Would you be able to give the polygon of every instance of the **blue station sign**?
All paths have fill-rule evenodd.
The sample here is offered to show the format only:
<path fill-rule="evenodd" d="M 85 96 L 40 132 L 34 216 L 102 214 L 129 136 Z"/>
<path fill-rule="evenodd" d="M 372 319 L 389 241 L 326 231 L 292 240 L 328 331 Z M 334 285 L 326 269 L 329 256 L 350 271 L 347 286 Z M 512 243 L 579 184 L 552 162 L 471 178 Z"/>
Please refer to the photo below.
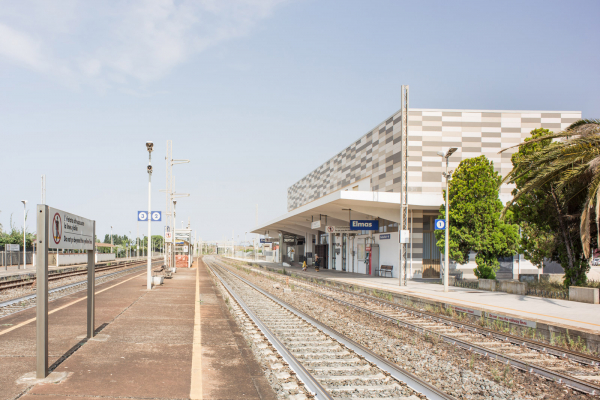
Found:
<path fill-rule="evenodd" d="M 389 234 L 381 234 L 379 237 L 380 240 L 390 239 L 391 237 L 391 235 Z"/>
<path fill-rule="evenodd" d="M 350 230 L 372 230 L 376 231 L 379 230 L 379 221 L 377 220 L 351 220 L 350 223 Z"/>
<path fill-rule="evenodd" d="M 149 213 L 146 211 L 138 211 L 137 215 L 138 217 L 138 221 L 148 221 L 149 216 L 151 220 L 152 221 L 161 221 L 161 217 L 162 215 L 161 211 L 153 211 Z"/>
<path fill-rule="evenodd" d="M 435 230 L 445 230 L 446 226 L 446 222 L 445 219 L 435 219 Z"/>

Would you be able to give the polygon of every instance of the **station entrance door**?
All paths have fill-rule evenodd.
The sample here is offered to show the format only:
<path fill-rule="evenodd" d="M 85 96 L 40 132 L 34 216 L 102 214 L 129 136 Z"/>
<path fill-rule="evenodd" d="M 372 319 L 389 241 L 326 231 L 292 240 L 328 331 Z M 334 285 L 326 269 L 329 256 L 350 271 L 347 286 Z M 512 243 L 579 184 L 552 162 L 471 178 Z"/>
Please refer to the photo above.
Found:
<path fill-rule="evenodd" d="M 320 262 L 320 268 L 327 269 L 328 267 L 328 245 L 326 244 L 318 244 L 320 245 L 315 245 L 315 254 L 319 256 Z"/>
<path fill-rule="evenodd" d="M 435 216 L 431 216 L 425 215 L 423 218 L 423 265 L 422 278 L 440 278 L 440 272 L 441 254 L 436 244 L 436 240 L 434 226 Z"/>

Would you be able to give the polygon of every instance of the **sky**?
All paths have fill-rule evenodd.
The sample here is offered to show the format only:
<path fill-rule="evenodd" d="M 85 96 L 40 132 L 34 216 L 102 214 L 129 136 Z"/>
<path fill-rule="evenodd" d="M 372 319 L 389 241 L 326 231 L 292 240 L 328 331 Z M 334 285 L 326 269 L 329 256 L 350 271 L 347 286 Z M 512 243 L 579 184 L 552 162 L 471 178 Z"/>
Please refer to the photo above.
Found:
<path fill-rule="evenodd" d="M 322 0 L 141 0 L 93 2 L 80 0 L 0 0 L 0 222 L 7 231 L 12 217 L 15 227 L 22 228 L 24 198 L 31 216 L 40 200 L 41 174 L 46 176 L 46 204 L 96 221 L 97 234 L 102 240 L 112 227 L 115 234 L 136 236 L 138 210 L 147 210 L 148 185 L 146 141 L 153 141 L 152 210 L 165 210 L 165 156 L 167 140 L 172 140 L 174 159 L 189 159 L 191 163 L 174 166 L 176 192 L 191 194 L 177 202 L 177 227 L 189 219 L 196 236 L 205 240 L 244 239 L 244 233 L 254 229 L 257 206 L 259 225 L 286 212 L 287 188 L 400 109 L 400 85 L 410 85 L 410 107 L 427 108 L 582 111 L 584 118 L 600 118 L 600 33 L 598 1 L 480 1 Z M 26 222 L 28 232 L 36 229 L 33 216 Z M 163 223 L 155 222 L 151 230 L 161 234 Z M 140 235 L 147 232 L 147 223 L 139 226 Z"/>

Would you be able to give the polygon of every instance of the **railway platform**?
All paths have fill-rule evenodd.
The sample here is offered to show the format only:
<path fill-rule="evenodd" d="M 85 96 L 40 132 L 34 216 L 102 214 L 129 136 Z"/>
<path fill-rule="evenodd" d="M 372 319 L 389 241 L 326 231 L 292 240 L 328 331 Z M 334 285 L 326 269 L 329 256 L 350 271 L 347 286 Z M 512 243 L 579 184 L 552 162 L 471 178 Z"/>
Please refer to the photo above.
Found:
<path fill-rule="evenodd" d="M 218 399 L 246 398 L 251 399 L 275 399 L 275 395 L 232 318 L 223 299 L 216 289 L 205 265 L 197 260 L 192 269 L 179 269 L 172 279 L 165 280 L 165 284 L 147 291 L 145 273 L 137 273 L 96 286 L 96 338 L 86 340 L 86 311 L 85 292 L 74 293 L 49 303 L 49 361 L 55 382 L 32 384 L 35 370 L 35 307 L 0 319 L 0 363 L 4 372 L 0 377 L 0 399 L 75 399 L 93 397 L 105 398 Z"/>
<path fill-rule="evenodd" d="M 320 278 L 360 287 L 404 295 L 419 299 L 425 299 L 440 304 L 448 304 L 458 306 L 465 309 L 478 311 L 516 318 L 533 326 L 547 326 L 583 332 L 594 336 L 597 342 L 600 338 L 600 309 L 598 305 L 576 302 L 572 301 L 511 294 L 502 292 L 492 292 L 451 286 L 448 292 L 443 292 L 443 285 L 409 280 L 408 285 L 404 287 L 398 286 L 398 278 L 373 277 L 362 274 L 325 269 L 316 272 L 313 266 L 305 272 L 298 266 L 285 267 L 287 271 L 300 275 Z M 259 261 L 255 263 L 276 269 L 282 269 L 281 264 Z M 255 261 L 240 259 L 238 261 Z"/>

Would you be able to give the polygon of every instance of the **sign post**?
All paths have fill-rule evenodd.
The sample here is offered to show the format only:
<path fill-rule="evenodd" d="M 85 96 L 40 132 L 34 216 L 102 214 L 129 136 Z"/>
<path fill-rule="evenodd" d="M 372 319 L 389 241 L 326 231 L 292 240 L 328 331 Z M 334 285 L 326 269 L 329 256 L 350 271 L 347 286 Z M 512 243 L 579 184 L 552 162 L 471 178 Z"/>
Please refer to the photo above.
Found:
<path fill-rule="evenodd" d="M 37 277 L 36 324 L 36 375 L 38 379 L 46 378 L 48 374 L 48 254 L 49 248 L 87 250 L 88 259 L 87 306 L 87 338 L 94 337 L 95 319 L 94 311 L 95 300 L 95 222 L 45 205 L 37 205 L 37 235 L 36 258 Z"/>

